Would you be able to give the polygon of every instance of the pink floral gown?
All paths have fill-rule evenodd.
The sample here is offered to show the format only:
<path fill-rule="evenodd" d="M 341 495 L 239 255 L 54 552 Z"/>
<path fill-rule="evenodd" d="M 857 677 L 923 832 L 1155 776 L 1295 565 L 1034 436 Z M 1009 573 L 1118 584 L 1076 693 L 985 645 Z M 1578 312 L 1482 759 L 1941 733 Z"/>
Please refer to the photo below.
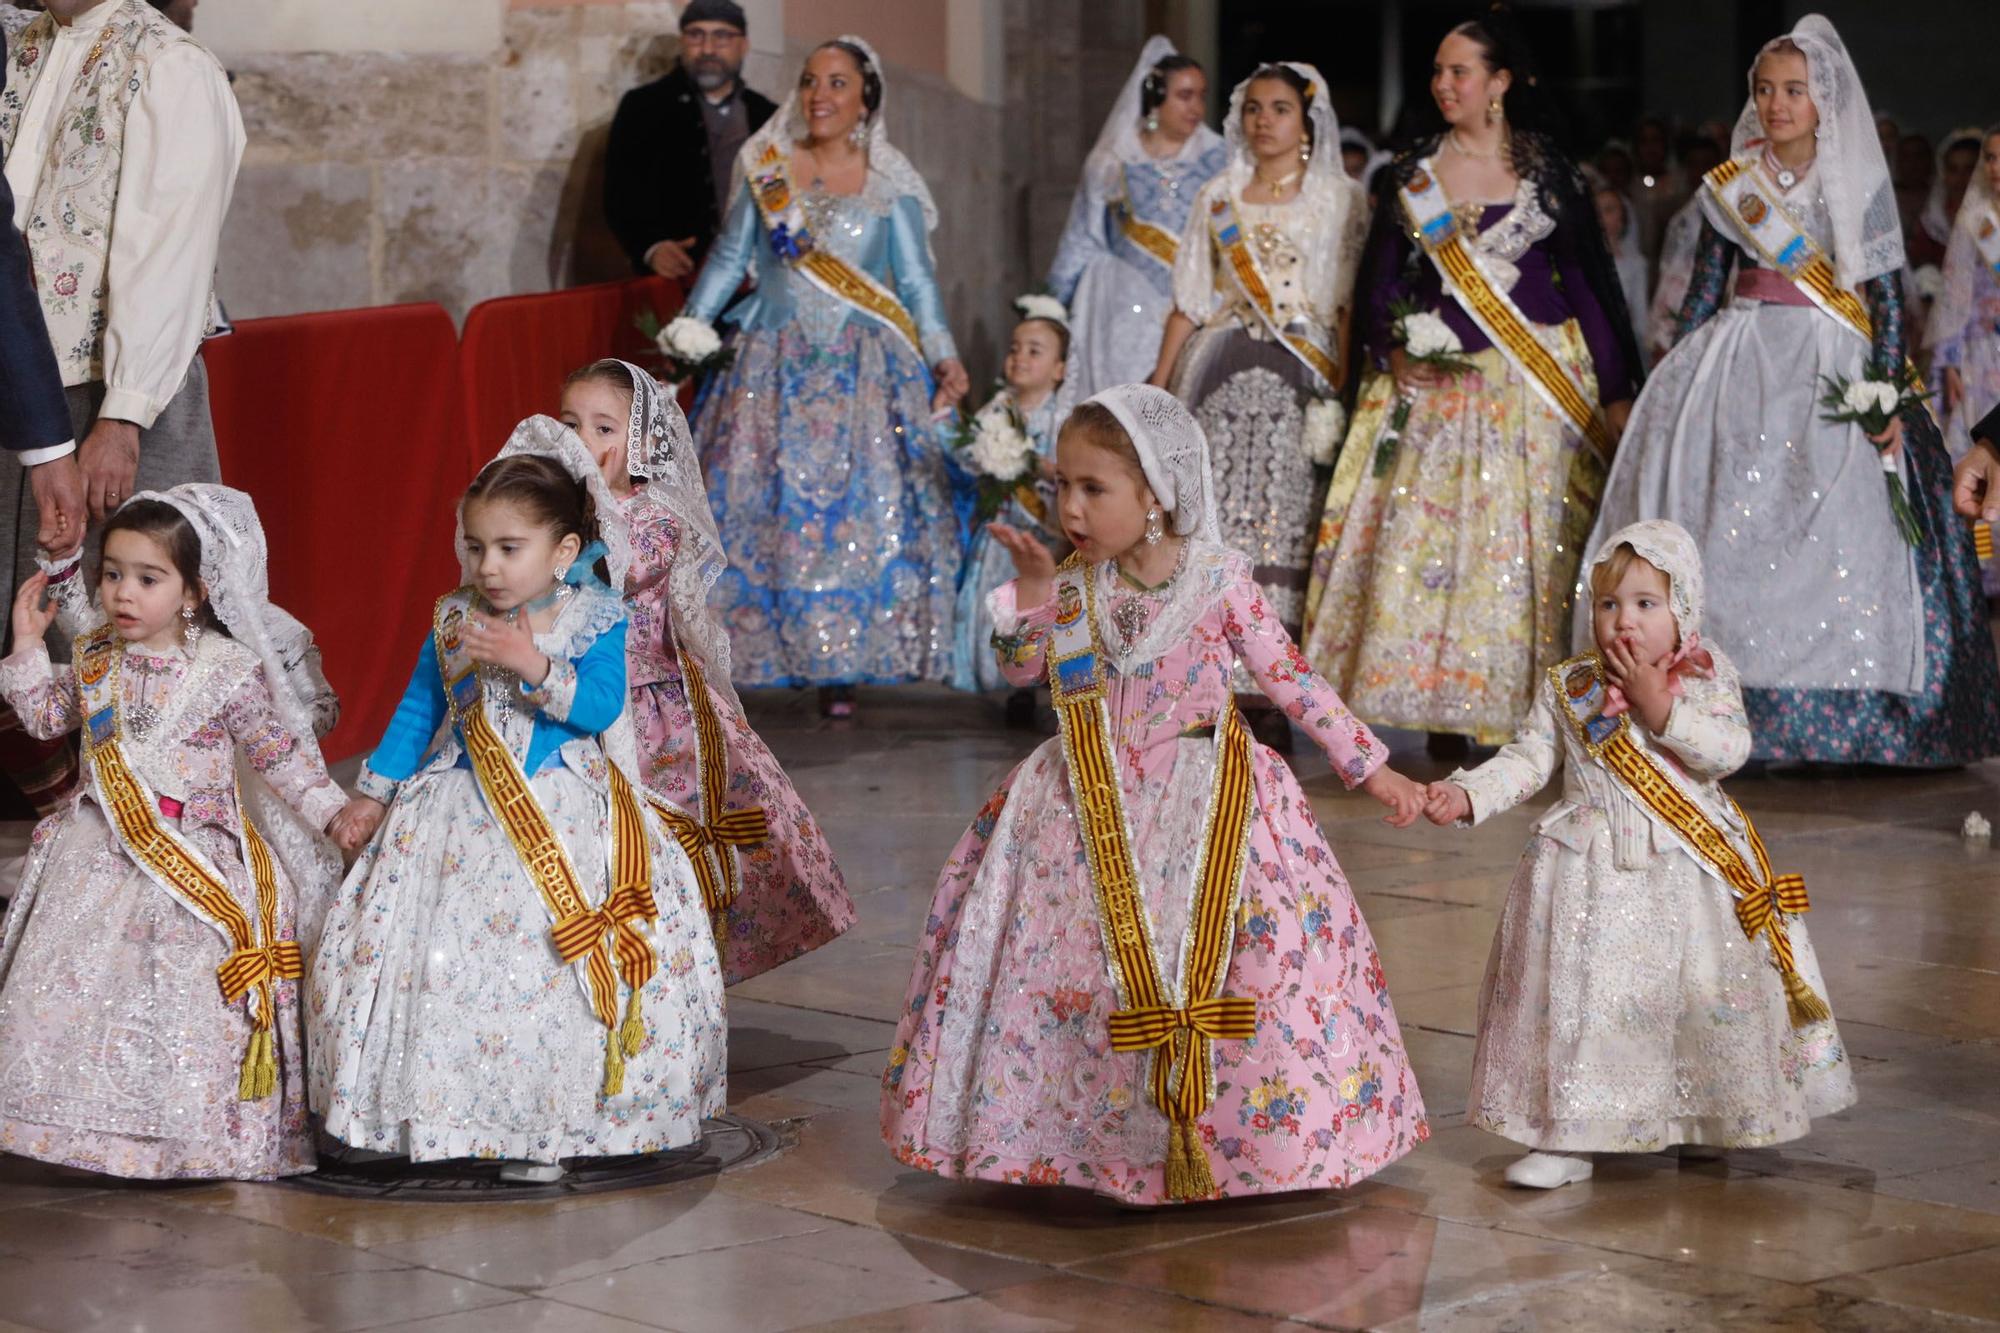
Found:
<path fill-rule="evenodd" d="M 252 1030 L 245 1004 L 222 1002 L 215 972 L 229 950 L 221 936 L 146 876 L 118 843 L 87 781 L 62 809 L 36 827 L 22 883 L 0 939 L 0 1151 L 126 1177 L 265 1178 L 314 1170 L 316 1159 L 309 1127 L 298 982 L 275 983 L 278 1090 L 261 1100 L 238 1100 L 239 1068 Z M 254 921 L 256 891 L 244 861 L 236 766 L 239 755 L 313 829 L 322 828 L 345 803 L 312 737 L 296 735 L 281 722 L 257 657 L 227 637 L 204 633 L 193 658 L 125 647 L 121 683 L 128 759 L 160 797 L 181 803 L 168 822 L 208 857 Z M 75 674 L 35 643 L 0 663 L 0 688 L 32 735 L 53 738 L 83 722 Z M 337 860 L 323 883 L 297 883 L 288 871 L 284 829 L 260 817 L 259 827 L 278 855 L 278 932 L 307 946 L 337 882 Z"/>
<path fill-rule="evenodd" d="M 948 1177 L 1081 1187 L 1135 1204 L 1163 1203 L 1167 1123 L 1146 1092 L 1144 1055 L 1111 1051 L 1106 1025 L 1118 1003 L 1104 954 L 1060 740 L 1050 739 L 1023 762 L 979 812 L 940 876 L 884 1084 L 881 1121 L 886 1141 L 904 1163 Z M 1231 963 L 1223 993 L 1257 1000 L 1257 1036 L 1214 1044 L 1218 1098 L 1199 1122 L 1220 1196 L 1347 1186 L 1406 1154 L 1429 1133 L 1372 936 L 1294 774 L 1271 749 L 1253 746 L 1254 805 Z M 1306 664 L 1252 579 L 1248 558 L 1219 546 L 1194 544 L 1181 574 L 1158 595 L 1124 586 L 1107 563 L 1096 572 L 1099 615 L 1112 668 L 1108 704 L 1142 892 L 1164 975 L 1178 975 L 1216 756 L 1212 730 L 1231 695 L 1231 669 L 1240 659 L 1260 688 L 1314 736 L 1350 788 L 1385 763 L 1386 749 Z M 1011 582 L 994 594 L 995 642 L 1009 680 L 1020 686 L 1041 680 L 1055 600 L 1018 614 Z M 1124 652 L 1115 621 L 1135 622 L 1144 624 Z"/>
<path fill-rule="evenodd" d="M 727 804 L 731 810 L 754 806 L 766 811 L 770 832 L 765 841 L 736 850 L 742 886 L 716 939 L 727 985 L 753 977 L 831 941 L 853 924 L 856 911 L 825 837 L 772 754 L 730 699 L 705 681 L 725 735 L 728 754 Z M 701 814 L 694 727 L 672 624 L 668 577 L 680 543 L 679 519 L 640 487 L 623 503 L 634 545 L 624 593 L 629 618 L 628 680 L 643 779 L 650 791 L 692 814 Z"/>

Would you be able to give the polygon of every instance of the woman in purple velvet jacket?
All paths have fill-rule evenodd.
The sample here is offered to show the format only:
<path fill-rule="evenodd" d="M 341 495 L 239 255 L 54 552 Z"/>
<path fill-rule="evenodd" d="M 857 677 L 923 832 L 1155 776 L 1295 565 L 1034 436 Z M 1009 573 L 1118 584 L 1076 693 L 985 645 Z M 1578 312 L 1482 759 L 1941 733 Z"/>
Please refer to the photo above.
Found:
<path fill-rule="evenodd" d="M 1449 128 L 1400 156 L 1389 169 L 1355 291 L 1364 379 L 1323 513 L 1307 601 L 1304 652 L 1366 722 L 1497 742 L 1513 734 L 1544 671 L 1568 654 L 1571 597 L 1606 463 L 1642 373 L 1617 275 L 1581 175 L 1548 136 L 1525 127 L 1535 90 L 1518 45 L 1496 16 L 1453 28 L 1439 48 L 1431 89 Z"/>

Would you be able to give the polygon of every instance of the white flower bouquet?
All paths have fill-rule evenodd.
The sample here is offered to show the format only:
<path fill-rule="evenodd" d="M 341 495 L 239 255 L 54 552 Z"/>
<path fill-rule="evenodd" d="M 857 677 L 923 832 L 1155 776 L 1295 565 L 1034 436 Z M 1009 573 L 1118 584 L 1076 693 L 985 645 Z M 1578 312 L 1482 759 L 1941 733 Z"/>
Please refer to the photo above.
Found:
<path fill-rule="evenodd" d="M 662 327 L 657 314 L 650 310 L 642 310 L 634 320 L 635 326 L 657 349 L 661 362 L 659 376 L 663 382 L 676 384 L 725 368 L 733 360 L 734 349 L 726 346 L 716 329 L 704 321 L 687 316 L 678 316 Z"/>
<path fill-rule="evenodd" d="M 962 424 L 955 449 L 962 463 L 979 482 L 978 522 L 990 521 L 1025 486 L 1032 488 L 1038 451 L 1010 394 L 1002 391 Z"/>
<path fill-rule="evenodd" d="M 1334 462 L 1346 430 L 1347 413 L 1337 399 L 1321 398 L 1310 401 L 1305 408 L 1302 445 L 1308 459 L 1316 466 L 1330 466 Z"/>
<path fill-rule="evenodd" d="M 1465 356 L 1461 340 L 1440 315 L 1400 301 L 1390 308 L 1393 319 L 1391 336 L 1404 352 L 1406 360 L 1451 377 L 1472 370 L 1474 364 Z M 1372 473 L 1379 478 L 1389 471 L 1413 406 L 1413 398 L 1401 388 L 1388 424 L 1378 440 Z"/>
<path fill-rule="evenodd" d="M 1839 375 L 1821 377 L 1826 388 L 1821 400 L 1823 421 L 1854 424 L 1872 439 L 1888 429 L 1891 422 L 1909 408 L 1919 405 L 1930 395 L 1905 384 L 1867 378 L 1851 381 Z M 1877 445 L 1887 489 L 1891 513 L 1899 532 L 1908 545 L 1915 547 L 1923 541 L 1922 531 L 1911 508 L 1901 479 L 1899 461 L 1886 445 Z"/>

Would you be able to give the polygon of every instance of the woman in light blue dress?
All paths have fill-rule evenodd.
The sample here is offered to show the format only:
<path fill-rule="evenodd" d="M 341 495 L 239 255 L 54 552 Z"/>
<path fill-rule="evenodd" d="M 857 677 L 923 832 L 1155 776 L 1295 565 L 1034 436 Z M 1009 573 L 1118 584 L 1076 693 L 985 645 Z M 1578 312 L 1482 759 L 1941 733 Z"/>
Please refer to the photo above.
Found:
<path fill-rule="evenodd" d="M 1207 79 L 1199 63 L 1179 54 L 1164 36 L 1149 39 L 1089 157 L 1046 285 L 1070 309 L 1072 335 L 1066 389 L 1074 401 L 1083 401 L 1106 387 L 1145 380 L 1154 368 L 1167 315 L 1173 307 L 1172 275 L 1179 241 L 1200 188 L 1223 168 L 1229 156 L 1222 136 L 1205 124 Z"/>
<path fill-rule="evenodd" d="M 737 686 L 821 686 L 823 712 L 851 714 L 854 684 L 945 679 L 950 666 L 952 609 L 961 563 L 960 533 L 943 455 L 949 444 L 939 415 L 962 398 L 968 383 L 948 328 L 928 238 L 938 216 L 925 183 L 883 132 L 880 63 L 864 41 L 844 36 L 815 49 L 781 110 L 738 154 L 731 213 L 669 341 L 691 321 L 712 325 L 720 316 L 736 326 L 733 362 L 704 385 L 693 414 L 694 433 L 730 566 L 712 593 L 731 637 Z M 746 275 L 755 277 L 755 290 L 723 312 Z"/>

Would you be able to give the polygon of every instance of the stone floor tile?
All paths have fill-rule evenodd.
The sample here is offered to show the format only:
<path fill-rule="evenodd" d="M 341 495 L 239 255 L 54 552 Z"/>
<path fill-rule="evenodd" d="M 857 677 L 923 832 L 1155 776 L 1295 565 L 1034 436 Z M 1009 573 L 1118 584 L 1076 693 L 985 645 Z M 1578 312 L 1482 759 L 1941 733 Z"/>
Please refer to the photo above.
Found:
<path fill-rule="evenodd" d="M 821 1232 L 666 1259 L 549 1289 L 547 1298 L 634 1319 L 661 1319 L 682 1333 L 754 1333 L 792 1328 L 943 1299 L 1027 1279 L 1047 1271 L 989 1256 L 974 1255 L 923 1242 L 914 1244 L 866 1227 L 842 1226 Z"/>
<path fill-rule="evenodd" d="M 2000 1158 L 2000 1125 L 1962 1121 L 1932 1109 L 1911 1107 L 1870 1099 L 1864 1080 L 1860 1102 L 1836 1115 L 1814 1120 L 1808 1136 L 1776 1147 L 1733 1151 L 1727 1160 L 1747 1171 L 1788 1176 L 1834 1184 L 1872 1184 L 1879 1188 L 1895 1178 Z"/>
<path fill-rule="evenodd" d="M 914 948 L 857 941 L 855 945 L 836 954 L 824 949 L 733 987 L 732 995 L 768 1000 L 845 1015 L 877 1018 L 897 1012 L 907 990 L 914 957 Z"/>
<path fill-rule="evenodd" d="M 730 1107 L 733 1112 L 757 1119 L 785 1118 L 818 1115 L 833 1110 L 873 1112 L 880 1102 L 880 1076 L 885 1059 L 881 1054 L 855 1055 L 835 1066 L 799 1064 L 760 1069 L 746 1074 L 730 1074 Z M 781 1111 L 769 1108 L 781 1106 L 788 1108 Z"/>
<path fill-rule="evenodd" d="M 465 1312 L 427 1317 L 385 1326 L 370 1333 L 641 1333 L 670 1326 L 638 1322 L 534 1297 Z"/>
<path fill-rule="evenodd" d="M 1512 1230 L 1673 1261 L 1802 1283 L 1899 1264 L 1907 1264 L 2000 1244 L 2000 1217 L 1774 1176 L 1730 1175 L 1688 1187 L 1611 1200 L 1606 1206 L 1526 1216 L 1498 1224 Z M 1718 1168 L 1706 1167 L 1691 1173 L 1700 1177 Z"/>
<path fill-rule="evenodd" d="M 395 1201 L 341 1197 L 274 1183 L 236 1182 L 205 1187 L 175 1196 L 174 1202 L 182 1207 L 235 1217 L 298 1234 L 328 1240 L 360 1249 L 534 1220 L 550 1225 L 562 1214 L 599 1207 L 619 1196 L 611 1194 L 580 1195 L 550 1200 L 495 1200 L 466 1203 Z"/>
<path fill-rule="evenodd" d="M 1478 982 L 1427 986 L 1448 974 L 1419 951 L 1408 956 L 1384 955 L 1384 970 L 1388 979 L 1391 999 L 1400 1025 L 1420 1027 L 1472 1038 L 1476 1033 L 1477 1004 L 1481 987 Z"/>
<path fill-rule="evenodd" d="M 1255 1316 L 1120 1284 L 1064 1275 L 1008 1286 L 998 1290 L 811 1326 L 818 1333 L 955 1333 L 975 1329 L 988 1333 L 1055 1333 L 1082 1328 L 1146 1330 L 1150 1333 L 1289 1333 L 1307 1326 Z"/>
<path fill-rule="evenodd" d="M 1915 1046 L 1863 1064 L 1866 1094 L 1873 1099 L 1945 1112 L 1951 1116 L 2000 1126 L 2000 1041 L 1988 1040 L 1956 1043 L 1930 1048 Z M 1841 1029 L 1853 1049 L 1848 1024 L 1842 1022 Z"/>
<path fill-rule="evenodd" d="M 1932 1260 L 1840 1277 L 1821 1284 L 1827 1290 L 1965 1317 L 2000 1322 L 2000 1248 L 1989 1248 Z"/>
<path fill-rule="evenodd" d="M 525 1293 L 540 1291 L 633 1268 L 652 1261 L 813 1232 L 839 1225 L 827 1219 L 715 1192 L 703 1181 L 667 1191 L 636 1191 L 598 1208 L 567 1214 L 557 1224 L 543 1218 L 377 1248 L 377 1255 Z"/>
<path fill-rule="evenodd" d="M 894 1042 L 894 1023 L 823 1012 L 789 1003 L 774 1003 L 753 999 L 739 987 L 728 993 L 729 1071 L 733 1083 L 739 1072 L 841 1057 L 858 1052 L 886 1052 Z"/>
<path fill-rule="evenodd" d="M 1961 1208 L 2000 1216 L 2000 1158 L 1929 1170 L 1872 1182 L 1872 1189 L 1880 1194 Z"/>
<path fill-rule="evenodd" d="M 1585 1246 L 1441 1220 L 1396 1210 L 1365 1207 L 1327 1217 L 1281 1224 L 1087 1263 L 1076 1272 L 1246 1312 L 1341 1328 L 1378 1327 L 1431 1308 L 1449 1308 L 1475 1298 L 1594 1273 L 1632 1262 L 1629 1257 Z"/>

